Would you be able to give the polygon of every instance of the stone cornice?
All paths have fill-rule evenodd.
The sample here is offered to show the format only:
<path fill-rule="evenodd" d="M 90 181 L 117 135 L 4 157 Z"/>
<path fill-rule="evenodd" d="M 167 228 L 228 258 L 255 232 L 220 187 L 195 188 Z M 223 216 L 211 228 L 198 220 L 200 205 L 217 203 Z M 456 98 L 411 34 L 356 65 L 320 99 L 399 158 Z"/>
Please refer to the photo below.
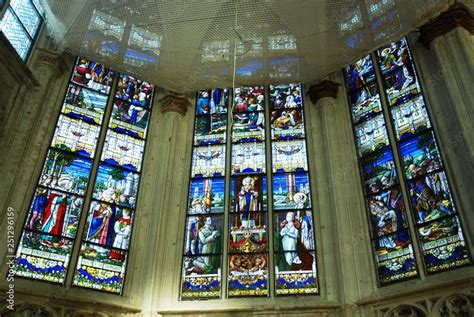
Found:
<path fill-rule="evenodd" d="M 457 2 L 446 11 L 442 13 L 435 19 L 427 23 L 420 28 L 420 37 L 419 41 L 427 48 L 429 48 L 432 41 L 436 38 L 445 34 L 458 27 L 462 27 L 472 34 L 474 34 L 474 16 L 466 6 L 461 3 Z"/>
<path fill-rule="evenodd" d="M 311 101 L 315 104 L 322 98 L 327 97 L 336 99 L 337 97 L 338 91 L 340 84 L 328 80 L 324 80 L 322 81 L 317 83 L 310 86 L 307 93 L 309 96 Z"/>
<path fill-rule="evenodd" d="M 59 75 L 63 73 L 67 68 L 67 64 L 65 59 L 62 53 L 48 50 L 43 48 L 37 48 L 36 53 L 35 65 L 36 67 L 43 66 L 54 70 L 55 74 Z"/>
<path fill-rule="evenodd" d="M 175 112 L 183 116 L 186 115 L 188 108 L 192 106 L 186 95 L 170 92 L 158 101 L 161 105 L 161 113 L 171 112 Z"/>

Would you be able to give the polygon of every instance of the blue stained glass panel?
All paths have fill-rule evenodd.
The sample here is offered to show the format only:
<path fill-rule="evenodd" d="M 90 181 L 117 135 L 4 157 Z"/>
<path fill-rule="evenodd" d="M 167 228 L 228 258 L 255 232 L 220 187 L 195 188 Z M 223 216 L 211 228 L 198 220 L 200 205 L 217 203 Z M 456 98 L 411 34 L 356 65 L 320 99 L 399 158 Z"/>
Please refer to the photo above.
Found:
<path fill-rule="evenodd" d="M 196 256 L 210 254 L 220 254 L 222 251 L 223 215 L 213 215 L 202 215 L 188 216 L 186 220 L 185 245 L 184 254 L 188 256 Z"/>
<path fill-rule="evenodd" d="M 26 31 L 12 11 L 9 7 L 5 12 L 5 13 L 0 24 L 0 29 L 22 59 L 25 60 L 32 45 L 32 41 L 28 35 Z"/>
<path fill-rule="evenodd" d="M 402 38 L 402 39 L 396 42 L 392 42 L 391 44 L 384 46 L 377 50 L 377 54 L 378 64 L 383 75 L 384 74 L 393 71 L 405 64 L 411 64 L 411 59 L 406 38 Z"/>
<path fill-rule="evenodd" d="M 428 114 L 426 108 L 424 104 L 423 98 L 421 95 L 415 99 L 406 102 L 399 106 L 396 106 L 391 109 L 392 113 L 392 118 L 394 123 L 397 140 L 404 139 L 409 137 L 417 133 L 427 129 L 431 127 L 431 125 Z"/>
<path fill-rule="evenodd" d="M 311 194 L 308 173 L 302 172 L 298 172 L 296 173 L 278 173 L 273 175 L 273 207 L 275 210 L 292 209 L 302 209 L 311 208 Z"/>
<path fill-rule="evenodd" d="M 421 93 L 421 89 L 414 71 L 412 64 L 407 64 L 409 65 L 398 68 L 392 72 L 387 74 L 384 78 L 384 83 L 390 106 L 398 105 L 404 102 Z"/>
<path fill-rule="evenodd" d="M 134 208 L 135 206 L 140 178 L 139 174 L 100 162 L 97 174 L 96 181 L 94 186 L 93 197 L 98 200 L 109 203 L 114 203 L 120 206 Z"/>
<path fill-rule="evenodd" d="M 117 86 L 117 90 L 115 96 L 118 99 L 129 103 L 140 111 L 146 108 L 150 108 L 154 89 L 153 85 L 135 78 L 127 75 L 121 74 Z"/>
<path fill-rule="evenodd" d="M 428 273 L 434 273 L 459 267 L 469 265 L 470 261 L 467 249 L 465 243 L 458 216 L 451 216 L 435 221 L 429 223 L 418 229 L 418 234 L 421 241 L 424 258 L 425 266 Z"/>
<path fill-rule="evenodd" d="M 203 179 L 192 179 L 190 183 L 188 201 L 188 214 L 220 213 L 224 213 L 225 193 L 225 178 L 205 178 Z"/>
<path fill-rule="evenodd" d="M 279 110 L 291 108 L 299 108 L 303 107 L 302 93 L 302 89 L 301 84 L 290 84 L 286 85 L 275 85 L 277 86 L 270 85 L 269 88 L 270 105 L 272 110 Z"/>
<path fill-rule="evenodd" d="M 141 171 L 141 167 L 145 143 L 144 140 L 134 138 L 128 135 L 118 133 L 112 130 L 107 131 L 107 132 L 101 158 L 103 162 L 113 165 L 118 166 L 137 172 Z"/>
<path fill-rule="evenodd" d="M 265 144 L 262 142 L 254 142 L 250 143 L 241 143 L 232 145 L 232 174 L 261 173 L 265 173 L 266 168 L 265 155 Z"/>
<path fill-rule="evenodd" d="M 85 121 L 77 119 L 61 114 L 58 120 L 56 129 L 53 138 L 51 142 L 51 146 L 57 148 L 70 151 L 83 156 L 92 158 L 95 153 L 98 138 L 100 130 L 100 126 L 87 123 Z"/>
<path fill-rule="evenodd" d="M 216 114 L 212 115 L 208 115 L 196 116 L 195 122 L 194 141 L 194 145 L 211 145 L 216 144 L 225 143 L 226 139 L 227 121 L 227 114 Z"/>
<path fill-rule="evenodd" d="M 108 67 L 82 58 L 78 58 L 74 70 L 72 77 L 72 81 L 77 84 L 84 86 L 96 91 L 107 94 L 111 91 L 110 90 L 115 72 Z"/>
<path fill-rule="evenodd" d="M 356 136 L 357 143 L 357 147 L 359 156 L 363 156 L 369 154 L 386 146 L 389 145 L 389 141 L 384 119 L 381 113 L 372 119 L 364 122 L 354 127 Z"/>
<path fill-rule="evenodd" d="M 92 163 L 90 159 L 80 157 L 70 152 L 56 150 L 51 148 L 48 152 L 46 160 L 40 178 L 39 185 L 80 195 L 85 195 L 92 165 Z"/>
<path fill-rule="evenodd" d="M 304 118 L 302 109 L 281 109 L 279 110 L 273 110 L 271 113 L 272 140 L 283 140 L 304 138 L 305 136 Z"/>
<path fill-rule="evenodd" d="M 408 179 L 434 171 L 442 167 L 441 157 L 432 131 L 427 131 L 427 132 L 401 142 L 400 145 L 400 151 L 403 162 L 405 174 Z"/>
<path fill-rule="evenodd" d="M 375 77 L 374 69 L 372 60 L 370 55 L 369 55 L 359 60 L 354 64 L 349 65 L 345 69 L 346 80 L 348 89 L 352 91 L 355 90 L 361 90 L 370 82 L 374 81 Z"/>
<path fill-rule="evenodd" d="M 25 230 L 22 235 L 16 254 L 16 268 L 15 275 L 57 283 L 63 284 L 65 280 L 73 245 L 73 240 L 49 235 L 36 233 Z"/>
<path fill-rule="evenodd" d="M 319 294 L 319 288 L 316 267 L 316 259 L 315 252 L 304 250 L 306 251 L 275 253 L 274 258 L 276 263 L 275 274 L 275 280 L 276 294 L 278 295 Z M 297 253 L 298 260 L 302 263 L 295 263 L 287 264 L 294 257 L 294 253 Z"/>
<path fill-rule="evenodd" d="M 83 203 L 83 198 L 72 194 L 56 191 L 42 187 L 37 187 L 33 201 L 29 211 L 27 220 L 25 224 L 25 228 L 35 231 L 71 238 L 75 238 Z"/>
<path fill-rule="evenodd" d="M 362 90 L 357 90 L 349 91 L 349 96 L 350 100 L 352 117 L 353 123 L 358 124 L 368 119 L 372 118 L 382 111 L 382 107 L 376 83 L 375 81 L 368 84 L 368 86 L 364 86 Z"/>
<path fill-rule="evenodd" d="M 109 124 L 109 128 L 119 133 L 127 134 L 136 138 L 145 138 L 146 136 L 147 129 L 150 113 L 148 109 L 131 104 L 115 98 L 114 102 L 111 119 Z"/>
<path fill-rule="evenodd" d="M 107 248 L 101 246 L 88 243 L 83 243 L 80 251 L 75 274 L 74 273 L 73 285 L 120 294 L 122 291 L 127 258 L 127 252 L 122 250 L 118 250 Z"/>
<path fill-rule="evenodd" d="M 451 192 L 446 177 L 445 172 L 442 171 L 437 173 L 433 173 L 426 175 L 421 175 L 408 182 L 408 187 L 410 191 L 410 199 L 415 215 L 416 221 L 419 223 L 427 222 L 450 214 L 455 213 L 455 209 Z"/>
<path fill-rule="evenodd" d="M 262 86 L 256 86 L 254 87 L 241 87 L 235 88 L 234 93 L 234 112 L 240 112 L 263 111 L 264 109 L 265 102 L 264 87 Z"/>
<path fill-rule="evenodd" d="M 256 296 L 267 296 L 268 292 L 268 255 L 265 253 L 247 253 L 243 254 L 230 254 L 229 259 L 228 293 L 229 297 Z"/>
<path fill-rule="evenodd" d="M 193 150 L 192 166 L 191 177 L 213 177 L 224 176 L 225 172 L 225 145 L 208 145 L 210 146 L 196 147 Z"/>
<path fill-rule="evenodd" d="M 131 209 L 93 200 L 90 205 L 85 228 L 83 239 L 87 241 L 107 247 L 111 247 L 119 249 L 128 250 L 129 248 L 130 238 L 132 226 L 133 210 Z"/>
<path fill-rule="evenodd" d="M 267 184 L 265 175 L 238 175 L 231 178 L 231 212 L 236 212 L 247 213 L 251 211 L 263 211 L 267 210 Z"/>
<path fill-rule="evenodd" d="M 398 183 L 398 179 L 393 156 L 390 146 L 383 149 L 363 158 L 361 161 L 361 166 L 365 192 L 368 193 L 374 193 Z"/>
<path fill-rule="evenodd" d="M 244 142 L 263 141 L 265 138 L 265 117 L 264 112 L 249 112 L 245 113 L 235 113 L 232 126 L 232 142 Z"/>
<path fill-rule="evenodd" d="M 228 106 L 229 102 L 229 92 L 227 88 L 217 88 L 213 90 L 203 90 L 198 92 L 197 101 L 196 115 L 211 114 L 222 114 L 227 113 Z"/>
<path fill-rule="evenodd" d="M 300 140 L 295 140 L 277 141 L 272 143 L 272 168 L 273 172 L 291 172 L 306 171 L 308 170 L 307 157 L 306 143 L 304 139 Z"/>
<path fill-rule="evenodd" d="M 181 299 L 185 300 L 189 300 L 207 298 L 219 298 L 220 296 L 222 271 L 221 266 L 221 255 L 208 255 L 204 256 L 186 256 L 183 258 L 183 262 L 181 286 Z"/>
<path fill-rule="evenodd" d="M 379 237 L 395 233 L 403 229 L 407 228 L 408 225 L 406 212 L 400 187 L 397 186 L 390 189 L 368 197 L 366 199 L 369 215 L 373 238 Z"/>
<path fill-rule="evenodd" d="M 34 37 L 39 28 L 41 21 L 40 15 L 38 13 L 30 0 L 10 0 L 10 6 L 14 11 L 28 32 L 31 37 Z"/>
<path fill-rule="evenodd" d="M 381 237 L 373 241 L 373 247 L 375 250 L 376 263 L 377 263 L 379 279 L 381 285 L 385 285 L 412 278 L 418 275 L 410 237 L 408 230 L 403 230 L 398 233 Z"/>
<path fill-rule="evenodd" d="M 74 84 L 70 84 L 64 102 L 61 112 L 71 118 L 80 119 L 86 122 L 94 124 L 101 124 L 105 110 L 108 96 L 98 93 L 83 87 Z"/>

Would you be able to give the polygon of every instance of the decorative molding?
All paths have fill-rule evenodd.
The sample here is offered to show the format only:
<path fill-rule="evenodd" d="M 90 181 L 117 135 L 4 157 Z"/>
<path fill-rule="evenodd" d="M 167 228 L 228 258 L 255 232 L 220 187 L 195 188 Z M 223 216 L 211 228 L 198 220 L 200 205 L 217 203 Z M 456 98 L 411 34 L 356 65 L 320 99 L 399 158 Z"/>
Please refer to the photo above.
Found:
<path fill-rule="evenodd" d="M 43 66 L 54 70 L 55 75 L 59 75 L 63 73 L 63 72 L 67 70 L 67 64 L 65 59 L 62 53 L 57 52 L 42 48 L 37 48 L 36 53 L 35 66 L 38 67 Z"/>
<path fill-rule="evenodd" d="M 170 92 L 165 96 L 158 101 L 161 105 L 161 109 L 162 113 L 171 112 L 176 112 L 182 116 L 186 115 L 188 108 L 192 106 L 186 95 L 173 92 Z"/>
<path fill-rule="evenodd" d="M 340 84 L 334 82 L 329 80 L 324 80 L 322 81 L 317 83 L 310 86 L 307 93 L 309 96 L 311 101 L 315 104 L 321 99 L 327 97 L 335 99 L 337 98 L 338 91 Z"/>
<path fill-rule="evenodd" d="M 428 50 L 432 41 L 436 38 L 441 36 L 458 27 L 466 29 L 469 33 L 474 35 L 474 16 L 464 4 L 456 2 L 446 11 L 442 13 L 435 19 L 427 23 L 420 28 L 420 36 L 419 40 Z"/>

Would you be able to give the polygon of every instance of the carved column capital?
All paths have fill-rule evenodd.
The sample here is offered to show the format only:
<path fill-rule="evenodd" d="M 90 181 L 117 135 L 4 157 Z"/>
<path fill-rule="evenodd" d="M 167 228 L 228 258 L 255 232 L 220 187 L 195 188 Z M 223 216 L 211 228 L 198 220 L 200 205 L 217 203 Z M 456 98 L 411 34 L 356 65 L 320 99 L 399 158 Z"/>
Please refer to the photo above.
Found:
<path fill-rule="evenodd" d="M 420 28 L 420 36 L 419 40 L 428 50 L 432 41 L 436 38 L 443 35 L 456 28 L 461 27 L 467 30 L 470 34 L 474 34 L 474 16 L 466 6 L 461 3 L 456 2 L 446 11 L 442 13 L 435 19 L 427 23 Z"/>
<path fill-rule="evenodd" d="M 337 95 L 340 84 L 328 80 L 324 80 L 322 81 L 317 83 L 310 86 L 307 93 L 312 101 L 315 105 L 320 99 L 327 97 L 335 99 L 337 98 Z"/>
<path fill-rule="evenodd" d="M 161 109 L 162 113 L 171 112 L 176 112 L 182 116 L 186 115 L 188 108 L 192 106 L 186 95 L 173 92 L 169 92 L 168 94 L 158 101 L 161 103 Z"/>
<path fill-rule="evenodd" d="M 52 69 L 55 75 L 59 75 L 66 71 L 68 67 L 65 59 L 62 53 L 48 50 L 43 48 L 38 48 L 36 53 L 35 66 L 38 67 L 47 67 L 48 69 Z"/>

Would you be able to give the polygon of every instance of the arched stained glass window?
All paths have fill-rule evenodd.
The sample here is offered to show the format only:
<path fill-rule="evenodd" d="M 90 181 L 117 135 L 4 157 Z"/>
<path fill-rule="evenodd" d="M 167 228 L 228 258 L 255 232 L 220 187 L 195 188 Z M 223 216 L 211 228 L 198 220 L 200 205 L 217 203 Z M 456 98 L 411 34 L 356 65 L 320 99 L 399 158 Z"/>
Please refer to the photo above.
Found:
<path fill-rule="evenodd" d="M 268 296 L 274 293 L 269 286 L 275 285 L 275 295 L 298 294 L 315 294 L 319 293 L 316 265 L 313 216 L 312 211 L 301 90 L 301 85 L 270 86 L 267 97 L 264 86 L 234 88 L 232 111 L 227 111 L 229 96 L 225 89 L 198 92 L 196 110 L 193 151 L 183 258 L 181 300 L 228 297 Z M 270 113 L 271 121 L 271 139 L 270 128 L 265 123 Z M 267 214 L 274 210 L 272 222 Z M 228 264 L 222 268 L 222 261 Z M 226 139 L 226 131 L 231 133 Z M 226 289 L 225 295 L 220 289 Z M 271 172 L 271 179 L 266 174 Z"/>
<path fill-rule="evenodd" d="M 77 257 L 73 252 L 73 246 L 81 241 L 77 268 L 72 284 L 116 293 L 122 292 L 131 231 L 135 210 L 147 130 L 154 91 L 154 86 L 127 75 L 119 75 L 113 106 L 109 102 L 111 89 L 116 72 L 103 65 L 78 57 L 73 71 L 46 158 L 42 169 L 17 251 L 17 276 L 32 278 L 65 284 L 71 259 L 75 261 Z M 92 200 L 87 195 L 93 185 Z M 107 121 L 109 129 L 101 129 Z M 91 182 L 95 177 L 95 185 Z"/>
<path fill-rule="evenodd" d="M 470 264 L 470 260 L 464 241 L 460 222 L 442 161 L 441 156 L 406 38 L 378 49 L 373 55 L 369 55 L 346 68 L 345 73 L 363 185 L 365 194 L 373 249 L 377 265 L 380 286 L 415 277 L 420 274 L 417 263 L 422 260 L 424 267 L 424 273 L 430 274 Z M 381 95 L 378 87 L 383 87 Z"/>

